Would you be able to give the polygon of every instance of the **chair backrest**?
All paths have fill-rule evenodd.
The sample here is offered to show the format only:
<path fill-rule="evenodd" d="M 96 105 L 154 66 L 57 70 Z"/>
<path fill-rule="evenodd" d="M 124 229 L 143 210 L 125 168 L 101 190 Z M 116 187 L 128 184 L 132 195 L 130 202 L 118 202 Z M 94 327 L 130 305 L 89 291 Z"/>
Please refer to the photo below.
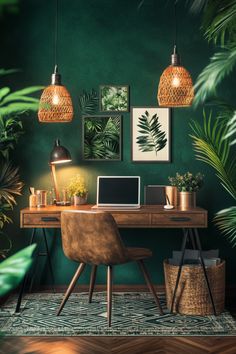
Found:
<path fill-rule="evenodd" d="M 67 257 L 75 261 L 99 265 L 100 264 L 106 264 L 108 265 L 124 263 L 127 259 L 126 253 L 127 253 L 126 249 L 120 237 L 116 223 L 112 215 L 106 212 L 80 211 L 66 211 L 61 213 L 61 226 L 63 251 Z"/>

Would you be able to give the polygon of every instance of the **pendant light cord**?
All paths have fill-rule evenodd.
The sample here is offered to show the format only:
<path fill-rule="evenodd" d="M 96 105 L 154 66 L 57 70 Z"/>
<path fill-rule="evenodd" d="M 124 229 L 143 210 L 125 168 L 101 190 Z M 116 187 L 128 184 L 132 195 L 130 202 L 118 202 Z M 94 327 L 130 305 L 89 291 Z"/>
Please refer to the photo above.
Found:
<path fill-rule="evenodd" d="M 177 44 L 177 1 L 179 0 L 175 0 L 174 3 L 174 45 L 176 48 Z"/>
<path fill-rule="evenodd" d="M 54 36 L 54 60 L 55 66 L 57 66 L 58 54 L 58 12 L 59 4 L 58 0 L 55 0 L 55 26 L 54 33 L 55 31 Z"/>

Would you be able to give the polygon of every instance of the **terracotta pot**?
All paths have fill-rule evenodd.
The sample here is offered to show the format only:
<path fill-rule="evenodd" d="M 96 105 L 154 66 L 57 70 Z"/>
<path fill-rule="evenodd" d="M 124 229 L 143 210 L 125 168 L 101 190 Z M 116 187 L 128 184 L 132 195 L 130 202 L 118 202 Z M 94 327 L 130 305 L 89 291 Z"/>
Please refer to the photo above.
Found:
<path fill-rule="evenodd" d="M 87 193 L 84 197 L 78 196 L 74 196 L 74 203 L 75 207 L 77 205 L 82 205 L 87 203 Z"/>
<path fill-rule="evenodd" d="M 184 210 L 188 210 L 196 207 L 196 192 L 179 192 L 179 207 Z"/>

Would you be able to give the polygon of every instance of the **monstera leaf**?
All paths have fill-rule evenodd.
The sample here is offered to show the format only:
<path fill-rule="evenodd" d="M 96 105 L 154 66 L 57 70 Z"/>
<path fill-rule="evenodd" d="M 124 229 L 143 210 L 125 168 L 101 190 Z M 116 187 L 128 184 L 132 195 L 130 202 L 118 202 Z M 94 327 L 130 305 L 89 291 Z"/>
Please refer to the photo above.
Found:
<path fill-rule="evenodd" d="M 147 110 L 139 119 L 138 128 L 141 128 L 137 131 L 141 134 L 137 137 L 136 141 L 139 146 L 139 150 L 143 152 L 148 152 L 155 151 L 156 154 L 166 146 L 167 141 L 166 134 L 165 132 L 161 130 L 161 125 L 159 121 L 159 116 L 158 118 L 156 113 L 151 118 L 150 120 L 149 116 L 149 112 Z"/>
<path fill-rule="evenodd" d="M 14 255 L 8 258 L 0 263 L 0 296 L 7 294 L 10 290 L 15 288 L 20 282 L 29 268 L 32 262 L 32 254 L 36 246 L 37 245 L 32 245 L 18 252 Z"/>

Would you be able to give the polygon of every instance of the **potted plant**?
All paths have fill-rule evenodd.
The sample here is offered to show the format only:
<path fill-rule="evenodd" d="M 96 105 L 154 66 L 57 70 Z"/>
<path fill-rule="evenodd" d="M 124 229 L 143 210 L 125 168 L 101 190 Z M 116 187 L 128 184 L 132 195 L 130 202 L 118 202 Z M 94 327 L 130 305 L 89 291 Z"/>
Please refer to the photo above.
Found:
<path fill-rule="evenodd" d="M 201 173 L 197 173 L 195 176 L 193 173 L 188 172 L 182 175 L 181 175 L 177 172 L 175 176 L 173 177 L 169 177 L 170 184 L 173 186 L 177 187 L 177 189 L 179 193 L 179 206 L 183 209 L 190 209 L 194 207 L 196 207 L 196 191 L 198 191 L 203 185 L 203 177 L 204 177 Z"/>
<path fill-rule="evenodd" d="M 85 204 L 87 203 L 87 199 L 88 191 L 85 184 L 84 178 L 78 174 L 77 175 L 71 178 L 69 183 L 66 189 L 68 189 L 67 190 L 69 197 L 74 199 L 74 205 L 80 205 Z"/>

